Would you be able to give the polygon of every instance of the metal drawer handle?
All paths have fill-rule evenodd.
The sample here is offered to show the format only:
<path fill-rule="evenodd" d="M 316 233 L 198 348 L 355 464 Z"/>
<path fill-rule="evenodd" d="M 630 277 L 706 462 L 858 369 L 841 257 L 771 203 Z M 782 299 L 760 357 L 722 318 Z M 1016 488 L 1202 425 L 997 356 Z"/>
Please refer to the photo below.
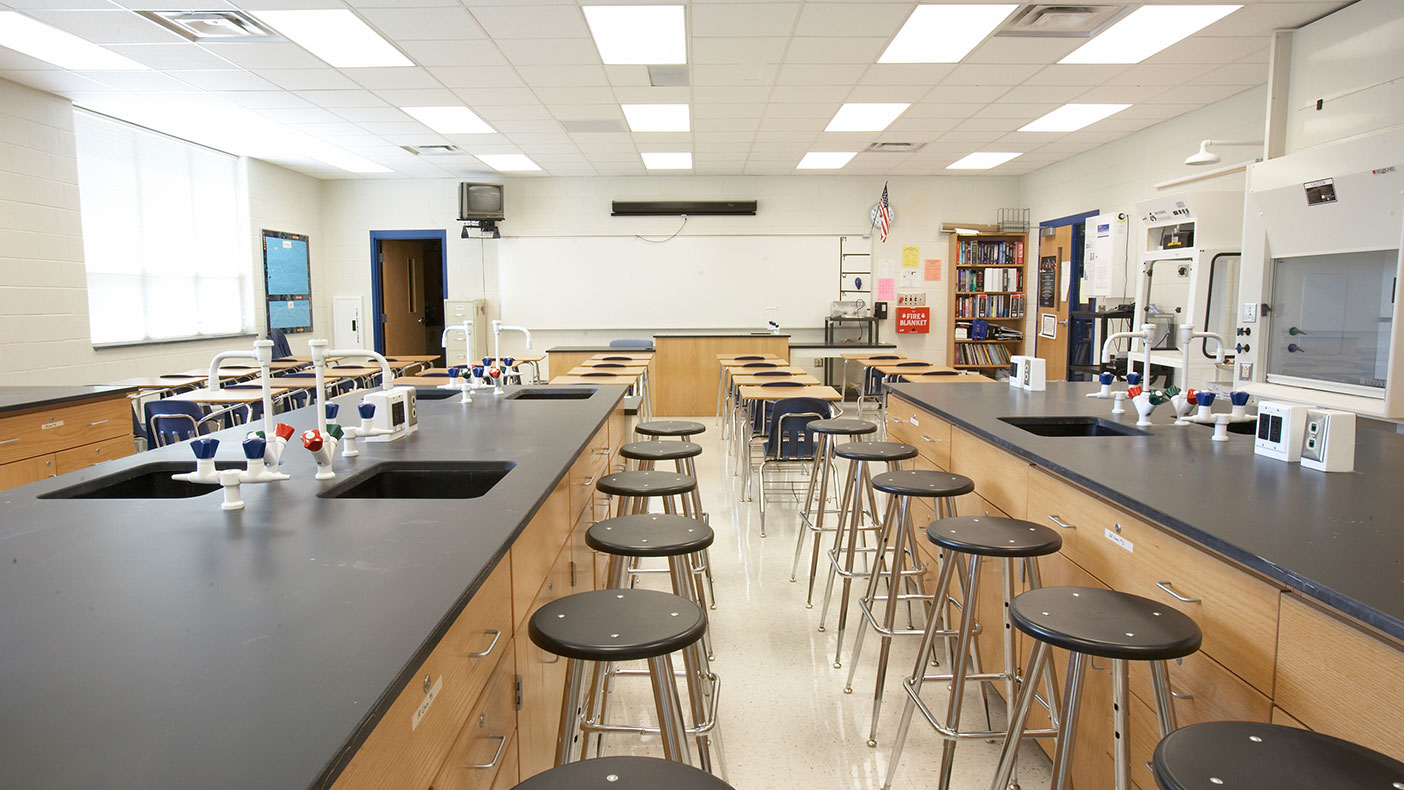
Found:
<path fill-rule="evenodd" d="M 920 435 L 920 438 L 924 441 L 930 443 L 934 441 L 928 436 L 924 435 Z"/>
<path fill-rule="evenodd" d="M 1191 694 L 1187 694 L 1176 692 L 1172 689 L 1170 693 L 1173 698 L 1183 700 L 1191 700 L 1195 697 Z"/>
<path fill-rule="evenodd" d="M 1163 581 L 1155 583 L 1157 587 L 1177 600 L 1186 603 L 1192 603 L 1201 602 L 1203 599 L 1196 597 L 1187 597 L 1180 595 L 1171 589 L 1172 581 Z"/>
<path fill-rule="evenodd" d="M 88 423 L 89 427 L 93 427 L 108 423 L 111 420 L 107 419 L 97 421 Z"/>
<path fill-rule="evenodd" d="M 1076 529 L 1076 525 L 1064 523 L 1058 515 L 1049 515 L 1048 518 L 1058 527 L 1066 529 Z"/>
<path fill-rule="evenodd" d="M 588 487 L 594 483 L 595 477 L 591 476 L 581 483 L 581 487 Z"/>
<path fill-rule="evenodd" d="M 502 634 L 500 630 L 494 629 L 484 629 L 483 634 L 492 634 L 492 640 L 486 650 L 481 652 L 470 652 L 466 655 L 470 658 L 483 658 L 489 656 L 493 651 L 501 639 Z"/>
<path fill-rule="evenodd" d="M 16 437 L 6 440 L 0 441 L 0 445 L 5 445 L 19 441 L 21 437 Z"/>
<path fill-rule="evenodd" d="M 561 657 L 555 654 L 550 654 L 549 660 L 543 660 L 542 663 L 545 664 L 554 664 L 559 662 Z"/>
<path fill-rule="evenodd" d="M 593 452 L 597 455 L 607 455 L 610 451 L 610 447 L 602 447 L 600 448 L 596 448 Z"/>
<path fill-rule="evenodd" d="M 498 745 L 494 756 L 490 762 L 485 764 L 469 764 L 468 768 L 479 769 L 490 769 L 496 767 L 502 757 L 507 741 L 507 735 L 490 735 L 489 738 L 498 740 Z"/>

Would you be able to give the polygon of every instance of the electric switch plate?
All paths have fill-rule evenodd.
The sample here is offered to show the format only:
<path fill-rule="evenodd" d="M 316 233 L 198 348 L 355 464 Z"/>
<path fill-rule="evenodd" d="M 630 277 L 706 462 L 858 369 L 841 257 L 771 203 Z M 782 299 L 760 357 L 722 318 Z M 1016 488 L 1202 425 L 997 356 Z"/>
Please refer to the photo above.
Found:
<path fill-rule="evenodd" d="M 898 302 L 899 306 L 908 307 L 921 307 L 926 306 L 926 293 L 922 291 L 914 292 L 902 292 L 898 294 Z"/>
<path fill-rule="evenodd" d="M 1255 323 L 1257 318 L 1257 313 L 1258 307 L 1256 303 L 1243 303 L 1241 309 L 1241 323 Z"/>

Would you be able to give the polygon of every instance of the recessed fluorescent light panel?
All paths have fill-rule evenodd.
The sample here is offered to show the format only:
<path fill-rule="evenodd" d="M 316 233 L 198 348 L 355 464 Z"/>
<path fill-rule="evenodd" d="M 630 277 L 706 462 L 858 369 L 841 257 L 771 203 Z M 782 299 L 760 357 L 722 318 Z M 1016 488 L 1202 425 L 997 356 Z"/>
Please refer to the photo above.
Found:
<path fill-rule="evenodd" d="M 256 12 L 258 18 L 272 26 L 281 34 L 309 51 L 332 66 L 339 68 L 384 67 L 407 67 L 415 64 L 349 10 L 331 9 L 327 10 L 272 10 Z"/>
<path fill-rule="evenodd" d="M 540 166 L 523 154 L 473 154 L 476 158 L 495 170 L 502 172 L 517 171 L 540 171 Z"/>
<path fill-rule="evenodd" d="M 643 152 L 641 156 L 646 169 L 692 169 L 692 155 L 688 152 Z"/>
<path fill-rule="evenodd" d="M 603 62 L 609 65 L 654 65 L 687 63 L 684 7 L 680 5 L 661 5 L 657 6 L 586 6 L 582 8 L 588 25 Z"/>
<path fill-rule="evenodd" d="M 1021 155 L 1021 153 L 1001 152 L 974 152 L 947 166 L 947 170 L 966 169 L 989 169 L 1009 161 Z"/>
<path fill-rule="evenodd" d="M 13 11 L 0 12 L 0 45 L 66 69 L 81 71 L 119 70 L 148 71 L 148 67 L 66 32 L 60 30 Z"/>
<path fill-rule="evenodd" d="M 806 153 L 796 167 L 798 169 L 839 169 L 846 165 L 856 154 L 856 152 L 818 152 L 812 151 Z"/>
<path fill-rule="evenodd" d="M 1074 104 L 1065 105 L 1020 128 L 1019 132 L 1069 132 L 1078 130 L 1106 118 L 1131 106 L 1130 104 Z"/>
<path fill-rule="evenodd" d="M 958 63 L 978 45 L 1016 9 L 1017 5 L 918 5 L 880 57 L 878 63 Z"/>
<path fill-rule="evenodd" d="M 824 130 L 828 132 L 871 132 L 882 131 L 911 105 L 908 103 L 844 103 Z"/>
<path fill-rule="evenodd" d="M 435 106 L 433 107 L 405 107 L 399 108 L 432 129 L 440 134 L 494 134 L 495 130 L 465 106 Z"/>
<path fill-rule="evenodd" d="M 689 104 L 623 104 L 621 108 L 632 132 L 690 132 Z"/>
<path fill-rule="evenodd" d="M 1062 64 L 1131 64 L 1138 63 L 1239 9 L 1242 5 L 1148 5 L 1138 9 L 1059 61 Z"/>

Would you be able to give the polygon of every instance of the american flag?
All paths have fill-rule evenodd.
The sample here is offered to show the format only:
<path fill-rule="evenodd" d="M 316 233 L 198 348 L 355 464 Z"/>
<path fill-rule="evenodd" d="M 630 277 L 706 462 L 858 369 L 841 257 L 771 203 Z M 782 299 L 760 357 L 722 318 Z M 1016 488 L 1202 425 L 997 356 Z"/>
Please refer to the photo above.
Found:
<path fill-rule="evenodd" d="M 880 241 L 885 243 L 890 226 L 891 220 L 891 212 L 888 194 L 887 184 L 885 182 L 881 198 L 878 204 L 878 221 L 880 228 Z"/>

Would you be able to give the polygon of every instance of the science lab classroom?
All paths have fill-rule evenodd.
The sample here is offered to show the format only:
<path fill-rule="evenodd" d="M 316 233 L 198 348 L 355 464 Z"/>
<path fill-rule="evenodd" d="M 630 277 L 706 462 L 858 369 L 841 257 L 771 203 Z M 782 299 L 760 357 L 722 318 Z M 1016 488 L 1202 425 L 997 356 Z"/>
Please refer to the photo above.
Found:
<path fill-rule="evenodd" d="M 0 790 L 1404 790 L 1404 314 L 1404 4 L 1397 0 L 963 0 L 0 0 Z"/>

